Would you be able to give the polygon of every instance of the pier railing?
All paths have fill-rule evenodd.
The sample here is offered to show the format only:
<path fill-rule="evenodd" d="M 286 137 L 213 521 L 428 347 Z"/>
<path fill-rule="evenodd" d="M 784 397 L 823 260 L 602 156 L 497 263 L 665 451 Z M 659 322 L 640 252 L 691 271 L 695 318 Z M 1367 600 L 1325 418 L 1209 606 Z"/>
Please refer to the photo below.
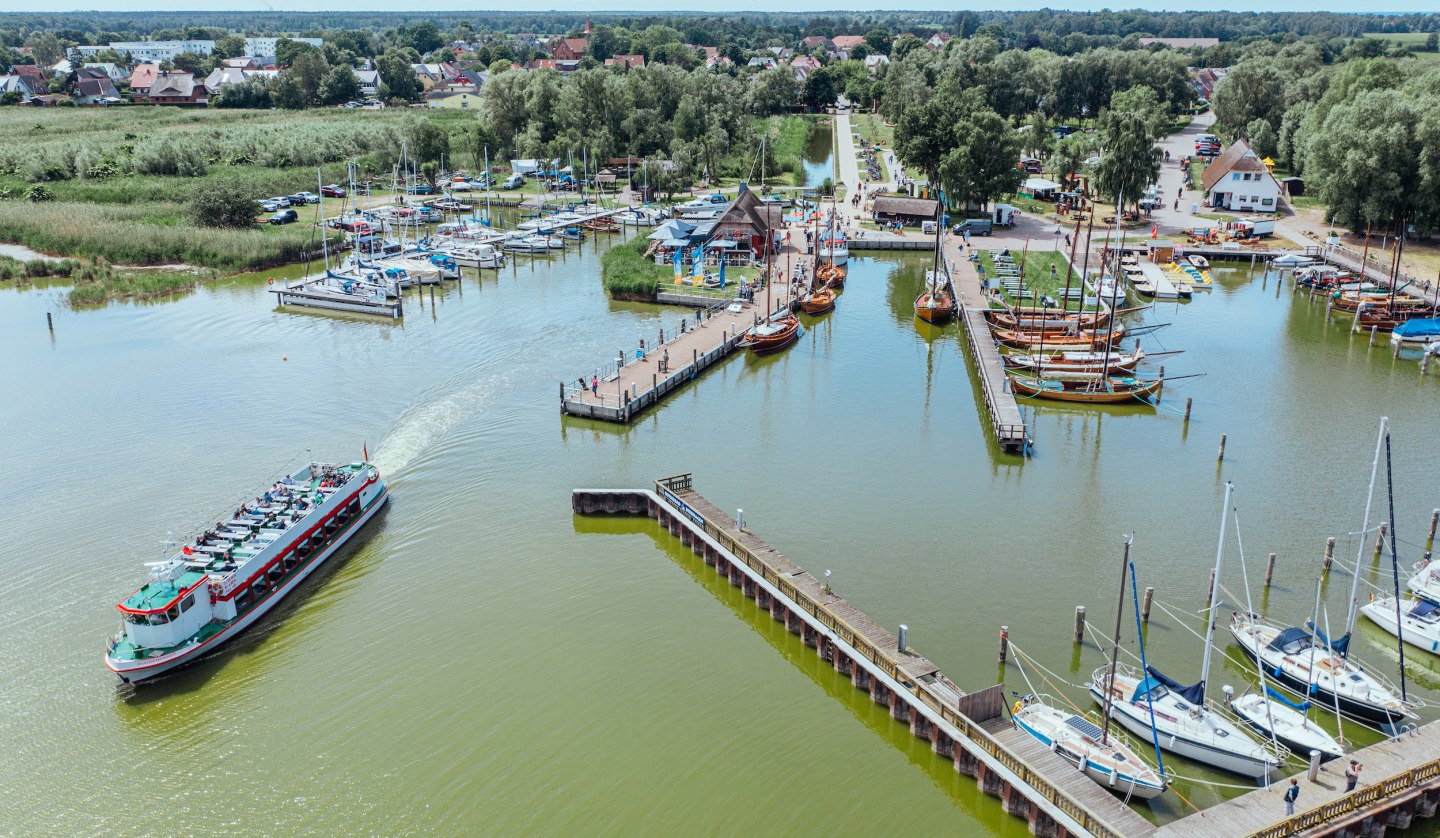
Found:
<path fill-rule="evenodd" d="M 1122 838 L 1122 834 L 1091 813 L 1077 801 L 1045 779 L 1043 775 L 998 742 L 981 725 L 935 695 L 923 684 L 916 683 L 902 668 L 899 661 L 866 639 L 861 632 L 781 575 L 743 543 L 678 497 L 678 493 L 693 491 L 692 474 L 686 473 L 655 480 L 656 494 L 703 529 L 704 533 L 761 576 L 770 584 L 906 690 L 948 724 L 952 726 L 1059 809 L 1091 833 L 1102 838 Z"/>
<path fill-rule="evenodd" d="M 1426 781 L 1440 776 L 1440 757 L 1420 766 L 1359 789 L 1340 799 L 1301 813 L 1253 834 L 1251 838 L 1281 838 L 1320 826 L 1366 808 L 1390 796 L 1406 792 Z"/>

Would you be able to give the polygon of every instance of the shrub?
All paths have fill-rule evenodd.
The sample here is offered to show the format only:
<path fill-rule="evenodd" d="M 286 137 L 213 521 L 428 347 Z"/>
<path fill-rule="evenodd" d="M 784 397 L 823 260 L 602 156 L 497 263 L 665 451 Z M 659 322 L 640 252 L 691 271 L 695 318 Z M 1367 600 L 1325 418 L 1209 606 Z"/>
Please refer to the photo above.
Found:
<path fill-rule="evenodd" d="M 213 179 L 200 184 L 192 191 L 189 207 L 190 216 L 200 227 L 247 228 L 254 224 L 257 213 L 256 197 L 238 178 Z"/>
<path fill-rule="evenodd" d="M 53 200 L 53 195 L 47 187 L 41 184 L 35 184 L 26 189 L 23 197 L 27 201 L 33 203 L 47 202 Z"/>
<path fill-rule="evenodd" d="M 644 237 L 637 237 L 629 241 L 610 247 L 602 257 L 602 281 L 607 292 L 613 296 L 635 298 L 653 298 L 657 292 L 661 279 L 669 274 L 668 267 L 657 265 L 643 254 L 649 243 Z"/>

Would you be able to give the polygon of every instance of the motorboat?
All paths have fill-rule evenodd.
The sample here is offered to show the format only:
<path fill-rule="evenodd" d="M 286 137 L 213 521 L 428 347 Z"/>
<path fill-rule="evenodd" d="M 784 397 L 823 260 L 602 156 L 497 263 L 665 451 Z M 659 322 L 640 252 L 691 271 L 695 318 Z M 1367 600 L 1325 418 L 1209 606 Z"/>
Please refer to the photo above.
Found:
<path fill-rule="evenodd" d="M 1397 636 L 1406 643 L 1431 654 L 1440 655 L 1440 606 L 1431 600 L 1413 597 L 1401 599 L 1397 613 L 1396 599 L 1392 595 L 1376 598 L 1360 608 L 1360 613 L 1389 633 Z"/>

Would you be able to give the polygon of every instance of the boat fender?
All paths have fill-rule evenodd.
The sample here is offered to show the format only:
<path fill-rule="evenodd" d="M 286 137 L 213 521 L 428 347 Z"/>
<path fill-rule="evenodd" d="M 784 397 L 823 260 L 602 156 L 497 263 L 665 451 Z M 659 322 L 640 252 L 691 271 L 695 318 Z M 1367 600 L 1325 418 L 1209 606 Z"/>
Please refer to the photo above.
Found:
<path fill-rule="evenodd" d="M 1012 716 L 1020 713 L 1023 708 L 1024 704 L 1022 700 L 1017 700 L 1014 704 L 1011 710 Z"/>

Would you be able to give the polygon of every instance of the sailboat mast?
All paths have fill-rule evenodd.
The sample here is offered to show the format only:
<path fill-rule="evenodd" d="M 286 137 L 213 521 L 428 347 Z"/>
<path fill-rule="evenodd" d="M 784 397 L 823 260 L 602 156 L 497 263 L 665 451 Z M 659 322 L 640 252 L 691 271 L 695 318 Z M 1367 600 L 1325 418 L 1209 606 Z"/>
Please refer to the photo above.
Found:
<path fill-rule="evenodd" d="M 317 194 L 319 198 L 318 206 L 321 228 L 322 249 L 324 268 L 327 276 L 329 272 L 328 251 L 328 237 L 326 234 L 324 226 L 325 221 L 324 204 L 323 170 L 317 166 Z"/>
<path fill-rule="evenodd" d="M 1402 610 L 1398 563 L 1398 539 L 1396 534 L 1394 505 L 1393 476 L 1390 437 L 1388 431 L 1385 436 L 1385 451 L 1386 461 L 1388 509 L 1391 525 L 1388 535 L 1391 556 L 1393 589 L 1395 600 L 1396 631 L 1399 660 L 1399 673 L 1402 701 L 1409 700 L 1406 691 L 1405 666 Z M 1402 224 L 1402 243 L 1403 241 L 1403 222 Z"/>
<path fill-rule="evenodd" d="M 1275 733 L 1276 726 L 1274 720 L 1271 702 L 1268 696 L 1265 672 L 1262 660 L 1257 653 L 1255 663 L 1261 689 L 1260 693 L 1266 713 L 1266 731 L 1270 734 L 1271 742 L 1278 747 L 1278 739 Z M 1246 604 L 1247 621 L 1253 619 L 1253 604 L 1248 581 L 1248 570 L 1245 564 L 1243 542 L 1240 535 L 1239 518 L 1238 510 L 1236 510 L 1236 527 L 1239 558 Z"/>
<path fill-rule="evenodd" d="M 1122 564 L 1114 635 L 1113 633 L 1109 677 L 1106 684 L 1105 700 L 1103 713 L 1102 746 L 1108 742 L 1108 732 L 1111 722 L 1112 697 L 1115 690 L 1115 680 L 1118 663 L 1118 652 L 1124 605 L 1126 581 L 1129 564 L 1129 553 L 1132 539 L 1127 537 L 1123 547 Z"/>
<path fill-rule="evenodd" d="M 1370 526 L 1370 520 L 1374 490 L 1377 478 L 1381 452 L 1388 434 L 1388 417 L 1381 417 L 1379 433 L 1372 465 L 1372 470 L 1360 535 L 1355 572 L 1352 579 L 1352 587 L 1346 622 L 1346 633 L 1352 632 L 1358 612 L 1358 589 L 1363 561 L 1366 540 Z"/>
<path fill-rule="evenodd" d="M 1113 312 L 1119 295 L 1120 267 L 1122 263 L 1124 250 L 1125 232 L 1121 224 L 1121 215 L 1119 207 L 1123 202 L 1123 189 L 1117 196 L 1117 207 L 1116 226 L 1120 234 L 1119 248 L 1112 254 L 1112 272 L 1111 316 L 1107 320 L 1106 340 L 1101 369 L 1102 378 L 1108 374 L 1109 360 L 1114 339 L 1115 317 Z M 1105 275 L 1104 266 L 1102 262 L 1102 277 Z"/>
<path fill-rule="evenodd" d="M 1399 283 L 1405 238 L 1406 226 L 1403 216 L 1401 221 L 1393 274 L 1390 283 L 1390 295 L 1389 306 L 1392 317 L 1395 310 L 1395 301 Z"/>
<path fill-rule="evenodd" d="M 1207 621 L 1205 645 L 1200 684 L 1202 693 L 1202 707 L 1208 679 L 1215 626 L 1214 612 L 1221 580 L 1224 546 L 1233 485 L 1227 481 L 1225 485 L 1225 490 L 1214 574 L 1209 593 L 1209 603 L 1205 612 Z"/>

